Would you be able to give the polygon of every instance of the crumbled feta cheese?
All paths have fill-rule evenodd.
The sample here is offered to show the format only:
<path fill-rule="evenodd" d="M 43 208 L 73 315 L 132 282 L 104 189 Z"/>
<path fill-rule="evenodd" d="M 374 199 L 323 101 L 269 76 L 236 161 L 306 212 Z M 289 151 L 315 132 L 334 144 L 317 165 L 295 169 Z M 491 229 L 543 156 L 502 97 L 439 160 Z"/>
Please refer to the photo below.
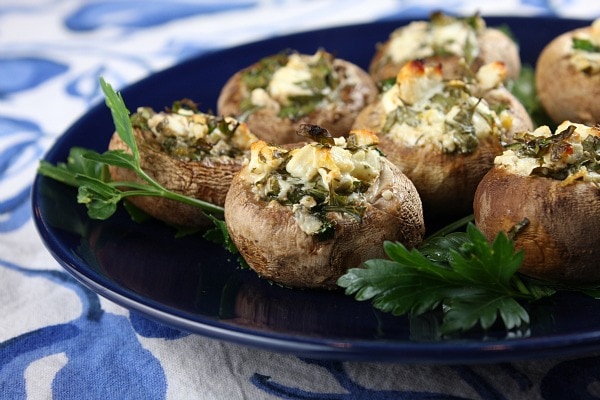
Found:
<path fill-rule="evenodd" d="M 477 33 L 470 25 L 459 19 L 453 21 L 445 23 L 432 23 L 425 21 L 415 21 L 394 31 L 391 36 L 386 54 L 394 63 L 400 64 L 409 60 L 426 58 L 439 54 L 451 54 L 471 60 L 479 54 L 477 39 Z"/>
<path fill-rule="evenodd" d="M 482 138 L 494 133 L 496 129 L 503 126 L 497 114 L 491 110 L 485 100 L 471 95 L 466 81 L 458 80 L 444 80 L 439 67 L 425 64 L 419 61 L 414 61 L 404 65 L 397 77 L 397 84 L 383 94 L 381 98 L 381 103 L 387 118 L 393 118 L 392 123 L 386 123 L 387 134 L 391 135 L 394 140 L 409 146 L 432 144 L 445 152 L 468 151 L 457 146 L 456 135 L 466 133 L 466 124 L 471 125 L 476 137 Z M 490 80 L 488 84 L 501 76 L 497 69 L 493 69 L 486 74 Z M 497 73 L 493 78 L 489 78 L 492 72 Z"/>
<path fill-rule="evenodd" d="M 311 95 L 312 93 L 310 89 L 301 84 L 311 79 L 311 73 L 309 65 L 299 54 L 293 54 L 289 56 L 287 64 L 275 71 L 269 84 L 267 89 L 270 96 L 281 104 L 285 105 L 289 104 L 289 97 L 294 96 Z"/>
<path fill-rule="evenodd" d="M 508 71 L 504 63 L 499 61 L 494 62 L 490 63 L 484 65 L 477 71 L 476 76 L 478 83 L 479 88 L 484 91 L 488 91 L 497 87 L 507 78 Z"/>
<path fill-rule="evenodd" d="M 404 27 L 398 29 L 392 33 L 386 54 L 389 56 L 394 63 L 399 63 L 411 59 L 420 59 L 432 56 L 434 54 L 431 46 L 427 44 L 429 40 L 429 23 L 425 21 L 415 21 Z"/>
<path fill-rule="evenodd" d="M 263 108 L 272 109 L 278 112 L 280 108 L 280 104 L 270 96 L 266 90 L 262 88 L 257 88 L 251 91 L 250 100 L 253 105 Z"/>
<path fill-rule="evenodd" d="M 289 151 L 276 146 L 271 146 L 262 140 L 252 145 L 250 160 L 243 176 L 252 186 L 252 191 L 264 199 L 276 196 L 280 203 L 291 206 L 295 219 L 305 233 L 312 234 L 321 231 L 325 222 L 322 206 L 329 204 L 339 207 L 363 205 L 365 201 L 365 191 L 379 176 L 381 169 L 381 154 L 371 146 L 377 143 L 377 135 L 364 129 L 351 132 L 347 140 L 343 139 L 335 140 L 333 146 L 311 143 Z M 345 200 L 341 203 L 337 203 L 338 195 Z"/>
<path fill-rule="evenodd" d="M 397 76 L 397 85 L 399 89 L 398 95 L 403 102 L 409 105 L 414 105 L 423 102 L 428 102 L 433 96 L 442 92 L 444 88 L 441 66 L 438 65 L 434 66 L 417 61 L 413 61 L 405 65 L 399 72 Z"/>
<path fill-rule="evenodd" d="M 251 145 L 251 154 L 248 166 L 249 175 L 254 183 L 258 182 L 277 169 L 283 161 L 285 159 L 280 155 L 286 151 L 275 146 L 271 146 L 263 141 L 257 141 Z"/>
<path fill-rule="evenodd" d="M 304 196 L 299 202 L 299 204 L 308 209 L 309 209 L 317 205 L 317 203 L 313 197 L 311 196 Z"/>
<path fill-rule="evenodd" d="M 294 219 L 302 231 L 308 235 L 312 235 L 318 232 L 322 228 L 323 224 L 318 217 L 308 212 L 303 206 L 299 205 L 295 205 L 292 207 L 293 215 Z"/>
<path fill-rule="evenodd" d="M 563 132 L 571 126 L 575 128 L 574 132 L 567 138 L 560 142 L 568 151 L 557 152 L 547 151 L 540 157 L 527 156 L 512 149 L 505 150 L 502 155 L 495 157 L 495 165 L 503 166 L 512 172 L 524 176 L 529 176 L 536 167 L 543 167 L 555 170 L 567 169 L 571 166 L 577 166 L 589 156 L 585 154 L 582 143 L 589 136 L 593 136 L 600 137 L 600 130 L 595 127 L 590 127 L 582 124 L 566 121 L 557 127 L 555 134 Z M 571 175 L 575 174 L 585 180 L 591 180 L 599 182 L 600 175 L 592 171 L 588 171 L 585 163 L 576 169 Z M 553 135 L 548 126 L 543 126 L 527 134 L 532 138 L 549 138 Z M 524 139 L 523 142 L 528 141 Z"/>

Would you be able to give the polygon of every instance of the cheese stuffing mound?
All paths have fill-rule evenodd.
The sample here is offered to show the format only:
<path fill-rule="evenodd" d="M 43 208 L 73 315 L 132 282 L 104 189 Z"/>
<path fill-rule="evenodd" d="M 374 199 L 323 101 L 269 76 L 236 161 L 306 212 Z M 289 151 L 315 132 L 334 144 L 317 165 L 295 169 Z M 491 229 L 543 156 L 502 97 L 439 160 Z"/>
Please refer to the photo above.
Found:
<path fill-rule="evenodd" d="M 282 53 L 262 59 L 257 65 L 245 71 L 242 76 L 248 95 L 241 103 L 242 111 L 250 113 L 257 109 L 262 108 L 273 109 L 280 118 L 296 119 L 309 114 L 316 109 L 341 107 L 343 103 L 343 93 L 351 92 L 353 88 L 361 85 L 361 81 L 356 71 L 352 69 L 339 70 L 336 66 L 334 56 L 320 49 L 313 55 L 294 53 Z"/>
<path fill-rule="evenodd" d="M 439 13 L 433 13 L 430 21 L 416 21 L 395 30 L 391 35 L 389 45 L 384 56 L 384 61 L 390 60 L 396 64 L 402 64 L 410 60 L 426 58 L 439 55 L 453 55 L 465 58 L 469 63 L 477 57 L 479 52 L 477 35 L 486 28 L 484 20 L 479 16 L 463 18 L 457 18 Z"/>
<path fill-rule="evenodd" d="M 441 66 L 437 64 L 429 64 L 422 61 L 413 61 L 404 65 L 397 76 L 395 84 L 382 94 L 381 101 L 385 119 L 382 123 L 382 132 L 398 142 L 411 147 L 430 144 L 446 153 L 470 153 L 476 148 L 479 139 L 492 135 L 499 137 L 502 131 L 513 124 L 510 115 L 507 110 L 494 111 L 485 100 L 472 94 L 475 88 L 479 91 L 488 91 L 500 86 L 506 75 L 506 69 L 502 63 L 497 62 L 483 66 L 478 72 L 474 80 L 464 79 L 444 80 Z"/>
<path fill-rule="evenodd" d="M 553 134 L 548 126 L 542 126 L 531 132 L 522 132 L 516 139 L 516 143 L 509 146 L 502 155 L 496 157 L 495 164 L 523 176 L 537 175 L 561 180 L 566 184 L 579 180 L 600 184 L 600 128 L 587 126 L 582 124 L 564 121 Z"/>
<path fill-rule="evenodd" d="M 175 103 L 169 112 L 156 112 L 148 107 L 140 107 L 131 117 L 132 125 L 136 128 L 151 132 L 154 138 L 170 156 L 183 161 L 197 161 L 209 157 L 237 157 L 243 155 L 258 138 L 250 132 L 246 124 L 229 117 L 221 117 L 210 114 L 199 112 L 193 103 L 184 100 Z"/>
<path fill-rule="evenodd" d="M 276 201 L 291 208 L 296 221 L 304 232 L 310 235 L 327 233 L 332 227 L 324 214 L 335 211 L 349 214 L 359 219 L 362 215 L 368 200 L 366 193 L 368 189 L 378 178 L 381 170 L 381 155 L 375 147 L 378 143 L 376 135 L 366 130 L 356 130 L 351 132 L 348 138 L 330 138 L 326 141 L 315 142 L 290 150 L 259 141 L 251 146 L 251 155 L 246 171 L 245 179 L 252 187 L 255 194 L 265 201 Z"/>

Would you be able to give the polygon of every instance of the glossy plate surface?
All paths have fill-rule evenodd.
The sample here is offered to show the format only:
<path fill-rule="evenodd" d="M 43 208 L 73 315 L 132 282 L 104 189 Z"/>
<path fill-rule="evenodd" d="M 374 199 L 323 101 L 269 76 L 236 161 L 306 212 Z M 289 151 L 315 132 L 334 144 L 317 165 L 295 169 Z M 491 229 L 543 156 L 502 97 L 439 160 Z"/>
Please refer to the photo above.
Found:
<path fill-rule="evenodd" d="M 463 338 L 436 340 L 435 321 L 425 318 L 413 320 L 379 313 L 366 302 L 358 302 L 342 293 L 291 290 L 272 285 L 258 278 L 250 271 L 238 269 L 236 261 L 224 249 L 197 236 L 176 239 L 172 230 L 156 222 L 136 224 L 123 212 L 105 222 L 91 221 L 75 199 L 75 190 L 38 175 L 34 183 L 32 201 L 35 223 L 46 246 L 63 267 L 87 287 L 116 303 L 173 327 L 214 338 L 269 350 L 290 353 L 307 357 L 418 363 L 492 362 L 576 354 L 600 349 L 600 302 L 574 294 L 556 296 L 531 308 L 532 325 L 521 337 L 507 338 L 504 331 L 471 334 Z M 366 69 L 377 43 L 384 41 L 393 29 L 409 22 L 403 19 L 368 24 L 327 29 L 271 39 L 201 56 L 154 75 L 123 90 L 122 94 L 129 109 L 134 110 L 139 106 L 149 106 L 160 109 L 181 98 L 190 98 L 198 102 L 201 110 L 214 110 L 219 90 L 229 76 L 262 57 L 288 48 L 310 53 L 321 47 Z M 104 151 L 114 128 L 110 114 L 104 103 L 93 108 L 59 138 L 45 158 L 51 163 L 64 162 L 71 147 L 78 146 Z M 508 25 L 520 43 L 524 64 L 533 65 L 543 46 L 560 33 L 589 23 L 584 21 L 537 18 L 495 18 L 485 18 L 489 26 Z"/>

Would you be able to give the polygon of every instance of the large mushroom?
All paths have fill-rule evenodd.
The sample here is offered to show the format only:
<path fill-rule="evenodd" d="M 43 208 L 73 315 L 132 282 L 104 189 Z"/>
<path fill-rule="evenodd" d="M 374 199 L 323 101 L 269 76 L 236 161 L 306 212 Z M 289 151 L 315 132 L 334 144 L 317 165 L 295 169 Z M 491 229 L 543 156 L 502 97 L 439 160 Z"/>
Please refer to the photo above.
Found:
<path fill-rule="evenodd" d="M 245 260 L 261 277 L 288 287 L 336 289 L 336 280 L 350 268 L 357 267 L 369 259 L 385 257 L 382 244 L 386 240 L 403 242 L 409 248 L 420 244 L 424 233 L 424 226 L 421 202 L 412 182 L 376 150 L 377 137 L 369 131 L 352 131 L 348 138 L 324 138 L 291 150 L 261 141 L 252 144 L 251 160 L 234 179 L 225 201 L 225 220 L 231 237 Z"/>
<path fill-rule="evenodd" d="M 176 103 L 170 111 L 157 112 L 147 107 L 141 107 L 131 117 L 135 137 L 140 154 L 141 168 L 166 189 L 220 206 L 224 204 L 226 195 L 233 177 L 242 167 L 245 158 L 249 153 L 251 143 L 257 140 L 245 124 L 228 117 L 221 117 L 199 111 L 192 102 L 186 100 Z M 127 199 L 137 207 L 153 217 L 174 226 L 196 228 L 211 227 L 212 223 L 199 208 L 162 197 L 144 196 L 132 196 Z M 143 183 L 142 179 L 133 171 L 125 168 L 111 166 L 109 170 L 113 181 L 134 182 Z M 119 150 L 131 152 L 126 143 L 122 141 L 118 134 L 114 133 L 109 144 L 109 150 Z"/>
<path fill-rule="evenodd" d="M 463 75 L 461 79 L 448 79 L 444 77 L 442 65 L 418 61 L 408 62 L 399 72 L 395 84 L 383 93 L 379 101 L 365 108 L 355 122 L 354 129 L 371 129 L 379 135 L 380 147 L 387 157 L 413 181 L 422 199 L 426 220 L 439 225 L 472 212 L 473 197 L 479 181 L 493 165 L 494 157 L 502 153 L 502 143 L 511 141 L 516 131 L 532 129 L 532 122 L 524 108 L 518 101 L 502 84 L 506 71 L 502 63 L 492 63 L 482 67 L 474 77 Z"/>
<path fill-rule="evenodd" d="M 483 178 L 476 192 L 474 202 L 474 213 L 476 225 L 491 240 L 501 231 L 514 235 L 515 247 L 524 251 L 524 259 L 520 272 L 539 279 L 563 283 L 594 284 L 600 281 L 600 268 L 598 261 L 600 254 L 600 129 L 565 121 L 552 133 L 547 125 L 523 134 L 519 141 L 512 146 L 496 159 L 494 168 Z"/>
<path fill-rule="evenodd" d="M 222 89 L 217 102 L 218 114 L 233 116 L 246 122 L 251 130 L 260 138 L 269 142 L 279 144 L 298 142 L 296 131 L 301 124 L 307 123 L 319 125 L 328 130 L 334 137 L 347 134 L 360 110 L 377 98 L 378 88 L 367 73 L 359 67 L 345 60 L 337 58 L 322 49 L 312 55 L 295 52 L 286 52 L 267 57 L 233 75 L 226 83 Z"/>

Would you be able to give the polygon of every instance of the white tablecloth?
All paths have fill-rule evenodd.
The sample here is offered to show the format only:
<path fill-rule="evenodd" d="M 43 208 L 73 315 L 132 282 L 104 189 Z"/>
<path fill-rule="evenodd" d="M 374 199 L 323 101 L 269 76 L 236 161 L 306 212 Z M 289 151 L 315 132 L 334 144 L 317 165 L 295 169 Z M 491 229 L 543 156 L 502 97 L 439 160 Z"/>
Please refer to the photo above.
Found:
<path fill-rule="evenodd" d="M 288 33 L 395 17 L 427 17 L 430 11 L 438 8 L 462 14 L 479 11 L 484 15 L 549 15 L 590 19 L 600 15 L 600 2 L 559 0 L 549 1 L 520 0 L 488 1 L 387 0 L 383 1 L 217 0 L 114 0 L 100 1 L 68 0 L 3 0 L 0 4 L 0 398 L 5 399 L 279 399 L 424 399 L 447 398 L 494 399 L 592 397 L 600 397 L 600 359 L 592 354 L 573 359 L 547 359 L 498 364 L 466 365 L 412 365 L 305 359 L 224 342 L 161 325 L 106 300 L 79 284 L 59 266 L 43 245 L 33 224 L 29 195 L 39 160 L 62 133 L 101 98 L 97 79 L 101 74 L 118 89 L 203 52 Z"/>

